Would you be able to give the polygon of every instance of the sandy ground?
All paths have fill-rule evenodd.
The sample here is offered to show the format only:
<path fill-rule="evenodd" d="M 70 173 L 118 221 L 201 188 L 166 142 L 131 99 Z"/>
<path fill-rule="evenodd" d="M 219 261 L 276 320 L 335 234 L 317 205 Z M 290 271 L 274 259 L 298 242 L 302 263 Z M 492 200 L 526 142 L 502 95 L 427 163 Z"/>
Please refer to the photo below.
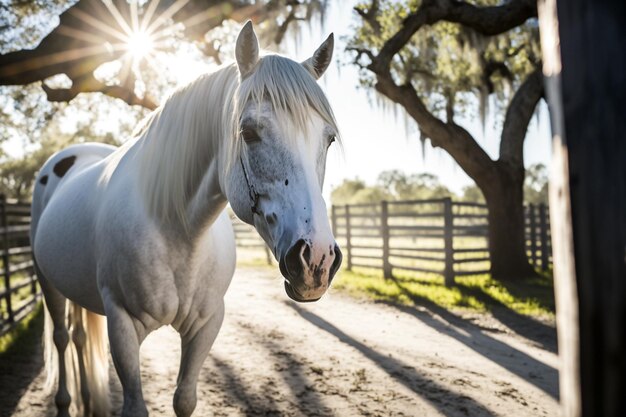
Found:
<path fill-rule="evenodd" d="M 227 311 L 224 325 L 199 378 L 197 416 L 554 416 L 558 415 L 558 378 L 553 327 L 508 314 L 464 316 L 434 307 L 406 308 L 354 299 L 332 291 L 318 303 L 302 305 L 288 300 L 276 271 L 268 269 L 239 268 L 226 298 Z M 144 393 L 151 416 L 173 416 L 172 402 L 180 352 L 178 336 L 171 328 L 164 328 L 149 336 L 142 348 L 142 370 Z M 55 416 L 52 398 L 42 390 L 44 378 L 39 357 L 34 357 L 13 375 L 0 375 L 0 416 Z M 114 415 L 119 415 L 121 400 L 119 381 L 112 380 Z"/>

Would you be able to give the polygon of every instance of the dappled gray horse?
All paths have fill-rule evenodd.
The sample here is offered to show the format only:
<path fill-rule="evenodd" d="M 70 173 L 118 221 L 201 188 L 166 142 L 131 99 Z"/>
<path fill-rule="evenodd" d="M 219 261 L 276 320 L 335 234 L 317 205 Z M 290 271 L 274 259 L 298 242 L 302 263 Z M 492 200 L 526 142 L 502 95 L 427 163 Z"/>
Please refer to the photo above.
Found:
<path fill-rule="evenodd" d="M 33 196 L 31 236 L 36 266 L 48 310 L 46 337 L 54 342 L 58 355 L 48 342 L 47 359 L 50 378 L 58 378 L 58 390 L 55 398 L 59 416 L 68 416 L 72 396 L 84 414 L 108 414 L 106 332 L 124 394 L 123 417 L 148 415 L 142 395 L 138 347 L 149 333 L 164 325 L 172 325 L 182 336 L 182 356 L 174 400 L 176 416 L 190 416 L 196 406 L 196 383 L 201 367 L 221 326 L 224 312 L 223 298 L 235 269 L 235 244 L 231 223 L 224 209 L 228 202 L 238 217 L 255 227 L 278 259 L 287 295 L 297 301 L 316 301 L 326 292 L 342 258 L 330 229 L 325 204 L 321 195 L 327 151 L 338 133 L 331 107 L 316 81 L 329 66 L 334 42 L 331 35 L 306 62 L 298 63 L 278 55 L 259 56 L 258 40 L 249 21 L 238 35 L 234 63 L 206 75 L 175 92 L 159 109 L 152 113 L 134 138 L 119 148 L 98 144 L 76 144 L 53 155 L 40 170 Z M 76 357 L 76 367 L 68 362 Z"/>

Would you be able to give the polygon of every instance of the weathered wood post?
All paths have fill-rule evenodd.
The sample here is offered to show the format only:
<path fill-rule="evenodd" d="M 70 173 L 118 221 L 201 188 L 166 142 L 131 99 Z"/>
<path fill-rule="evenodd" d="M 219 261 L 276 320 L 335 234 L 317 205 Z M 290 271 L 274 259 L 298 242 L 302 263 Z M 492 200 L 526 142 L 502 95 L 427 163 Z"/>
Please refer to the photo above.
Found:
<path fill-rule="evenodd" d="M 389 279 L 393 278 L 392 273 L 392 267 L 390 261 L 390 245 L 389 243 L 390 237 L 388 221 L 388 201 L 381 201 L 381 226 L 382 248 L 383 275 L 385 279 Z"/>
<path fill-rule="evenodd" d="M 530 248 L 531 254 L 530 261 L 535 268 L 537 265 L 537 235 L 536 208 L 534 204 L 529 204 L 528 207 L 529 224 L 530 230 L 530 234 L 529 238 L 530 242 Z"/>
<path fill-rule="evenodd" d="M 345 210 L 346 232 L 346 252 L 347 270 L 352 271 L 352 263 L 351 242 L 351 238 L 350 215 L 350 209 L 349 205 L 345 205 Z"/>
<path fill-rule="evenodd" d="M 453 215 L 451 198 L 447 197 L 442 200 L 443 204 L 444 231 L 444 252 L 445 256 L 444 277 L 444 282 L 446 286 L 452 286 L 455 284 L 454 269 L 454 259 L 453 236 L 453 224 L 454 220 Z"/>
<path fill-rule="evenodd" d="M 540 234 L 541 256 L 541 267 L 542 271 L 546 271 L 548 268 L 548 259 L 549 255 L 548 248 L 548 239 L 547 234 L 548 230 L 547 221 L 547 212 L 545 204 L 541 203 L 539 206 L 539 222 Z"/>
<path fill-rule="evenodd" d="M 553 131 L 550 185 L 550 212 L 559 350 L 560 401 L 563 417 L 621 417 L 626 415 L 626 302 L 626 140 L 626 103 L 623 98 L 626 87 L 626 57 L 624 46 L 626 35 L 626 5 L 625 1 L 539 0 L 538 5 L 541 35 L 543 69 Z"/>
<path fill-rule="evenodd" d="M 2 252 L 3 272 L 5 284 L 5 300 L 8 316 L 8 320 L 10 323 L 14 322 L 14 313 L 12 308 L 11 295 L 11 285 L 10 281 L 11 275 L 9 259 L 8 221 L 7 218 L 6 196 L 0 195 L 0 220 L 2 228 L 2 246 L 3 250 Z"/>

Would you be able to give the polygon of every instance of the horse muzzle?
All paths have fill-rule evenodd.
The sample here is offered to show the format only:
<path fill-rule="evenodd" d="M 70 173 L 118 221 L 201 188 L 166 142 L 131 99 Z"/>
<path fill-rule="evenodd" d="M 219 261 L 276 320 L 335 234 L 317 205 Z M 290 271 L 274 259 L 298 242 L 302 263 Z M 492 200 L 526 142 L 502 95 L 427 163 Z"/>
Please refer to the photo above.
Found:
<path fill-rule="evenodd" d="M 328 288 L 341 264 L 342 258 L 341 251 L 336 243 L 325 248 L 315 247 L 304 239 L 300 239 L 292 245 L 280 259 L 279 264 L 280 271 L 285 278 L 285 289 L 288 296 L 292 299 L 299 302 L 310 302 L 319 300 Z"/>

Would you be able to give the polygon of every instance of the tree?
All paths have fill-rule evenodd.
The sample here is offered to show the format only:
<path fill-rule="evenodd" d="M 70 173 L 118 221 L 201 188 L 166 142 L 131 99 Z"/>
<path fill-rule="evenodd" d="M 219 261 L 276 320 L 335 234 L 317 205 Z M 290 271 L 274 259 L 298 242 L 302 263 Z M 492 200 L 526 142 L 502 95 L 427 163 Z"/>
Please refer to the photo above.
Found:
<path fill-rule="evenodd" d="M 307 20 L 324 7 L 324 0 L 297 1 L 291 0 L 271 0 L 252 2 L 244 0 L 191 0 L 187 1 L 165 0 L 140 2 L 136 0 L 91 0 L 43 2 L 39 0 L 31 2 L 18 2 L 8 5 L 4 2 L 0 4 L 0 39 L 4 44 L 17 46 L 17 50 L 3 51 L 0 57 L 0 85 L 25 85 L 40 81 L 49 101 L 68 102 L 83 92 L 99 92 L 122 100 L 129 104 L 154 109 L 158 103 L 149 94 L 141 93 L 133 66 L 140 64 L 131 54 L 134 42 L 148 42 L 152 37 L 153 43 L 164 44 L 169 38 L 183 37 L 194 42 L 208 56 L 221 63 L 220 52 L 221 44 L 217 35 L 221 26 L 229 20 L 240 22 L 250 19 L 256 22 L 265 22 L 262 35 L 276 44 L 280 43 L 291 23 L 300 20 Z M 117 60 L 123 61 L 114 80 L 101 80 L 96 72 L 102 65 Z M 53 87 L 45 80 L 64 73 L 70 81 L 67 86 Z M 42 31 L 44 36 L 32 50 L 24 46 L 38 42 L 37 33 Z M 50 29 L 50 22 L 60 12 L 59 25 Z M 34 22 L 33 34 L 24 29 L 28 22 Z"/>
<path fill-rule="evenodd" d="M 540 69 L 536 4 L 534 0 L 513 0 L 506 2 L 483 0 L 472 3 L 455 0 L 434 0 L 411 1 L 372 0 L 354 7 L 364 23 L 359 28 L 348 49 L 355 53 L 354 63 L 361 68 L 361 84 L 372 88 L 402 108 L 417 122 L 422 140 L 429 140 L 433 146 L 444 148 L 476 183 L 484 195 L 489 211 L 489 235 L 492 275 L 499 279 L 513 279 L 534 274 L 525 254 L 523 196 L 524 173 L 523 146 L 528 124 L 543 93 L 543 87 Z M 469 132 L 454 120 L 460 112 L 467 117 L 478 114 L 483 120 L 490 99 L 503 116 L 499 157 L 493 161 Z M 480 110 L 473 113 L 469 110 L 476 107 Z"/>
<path fill-rule="evenodd" d="M 485 202 L 484 196 L 481 190 L 475 185 L 470 185 L 463 188 L 463 195 L 462 197 L 463 201 L 475 203 L 480 203 L 484 204 Z"/>
<path fill-rule="evenodd" d="M 334 205 L 371 203 L 378 203 L 382 201 L 414 200 L 433 199 L 449 197 L 453 194 L 440 183 L 436 175 L 425 173 L 408 175 L 398 170 L 388 170 L 380 173 L 374 185 L 368 185 L 363 181 L 358 179 L 352 180 L 347 179 L 331 191 L 331 200 Z"/>

